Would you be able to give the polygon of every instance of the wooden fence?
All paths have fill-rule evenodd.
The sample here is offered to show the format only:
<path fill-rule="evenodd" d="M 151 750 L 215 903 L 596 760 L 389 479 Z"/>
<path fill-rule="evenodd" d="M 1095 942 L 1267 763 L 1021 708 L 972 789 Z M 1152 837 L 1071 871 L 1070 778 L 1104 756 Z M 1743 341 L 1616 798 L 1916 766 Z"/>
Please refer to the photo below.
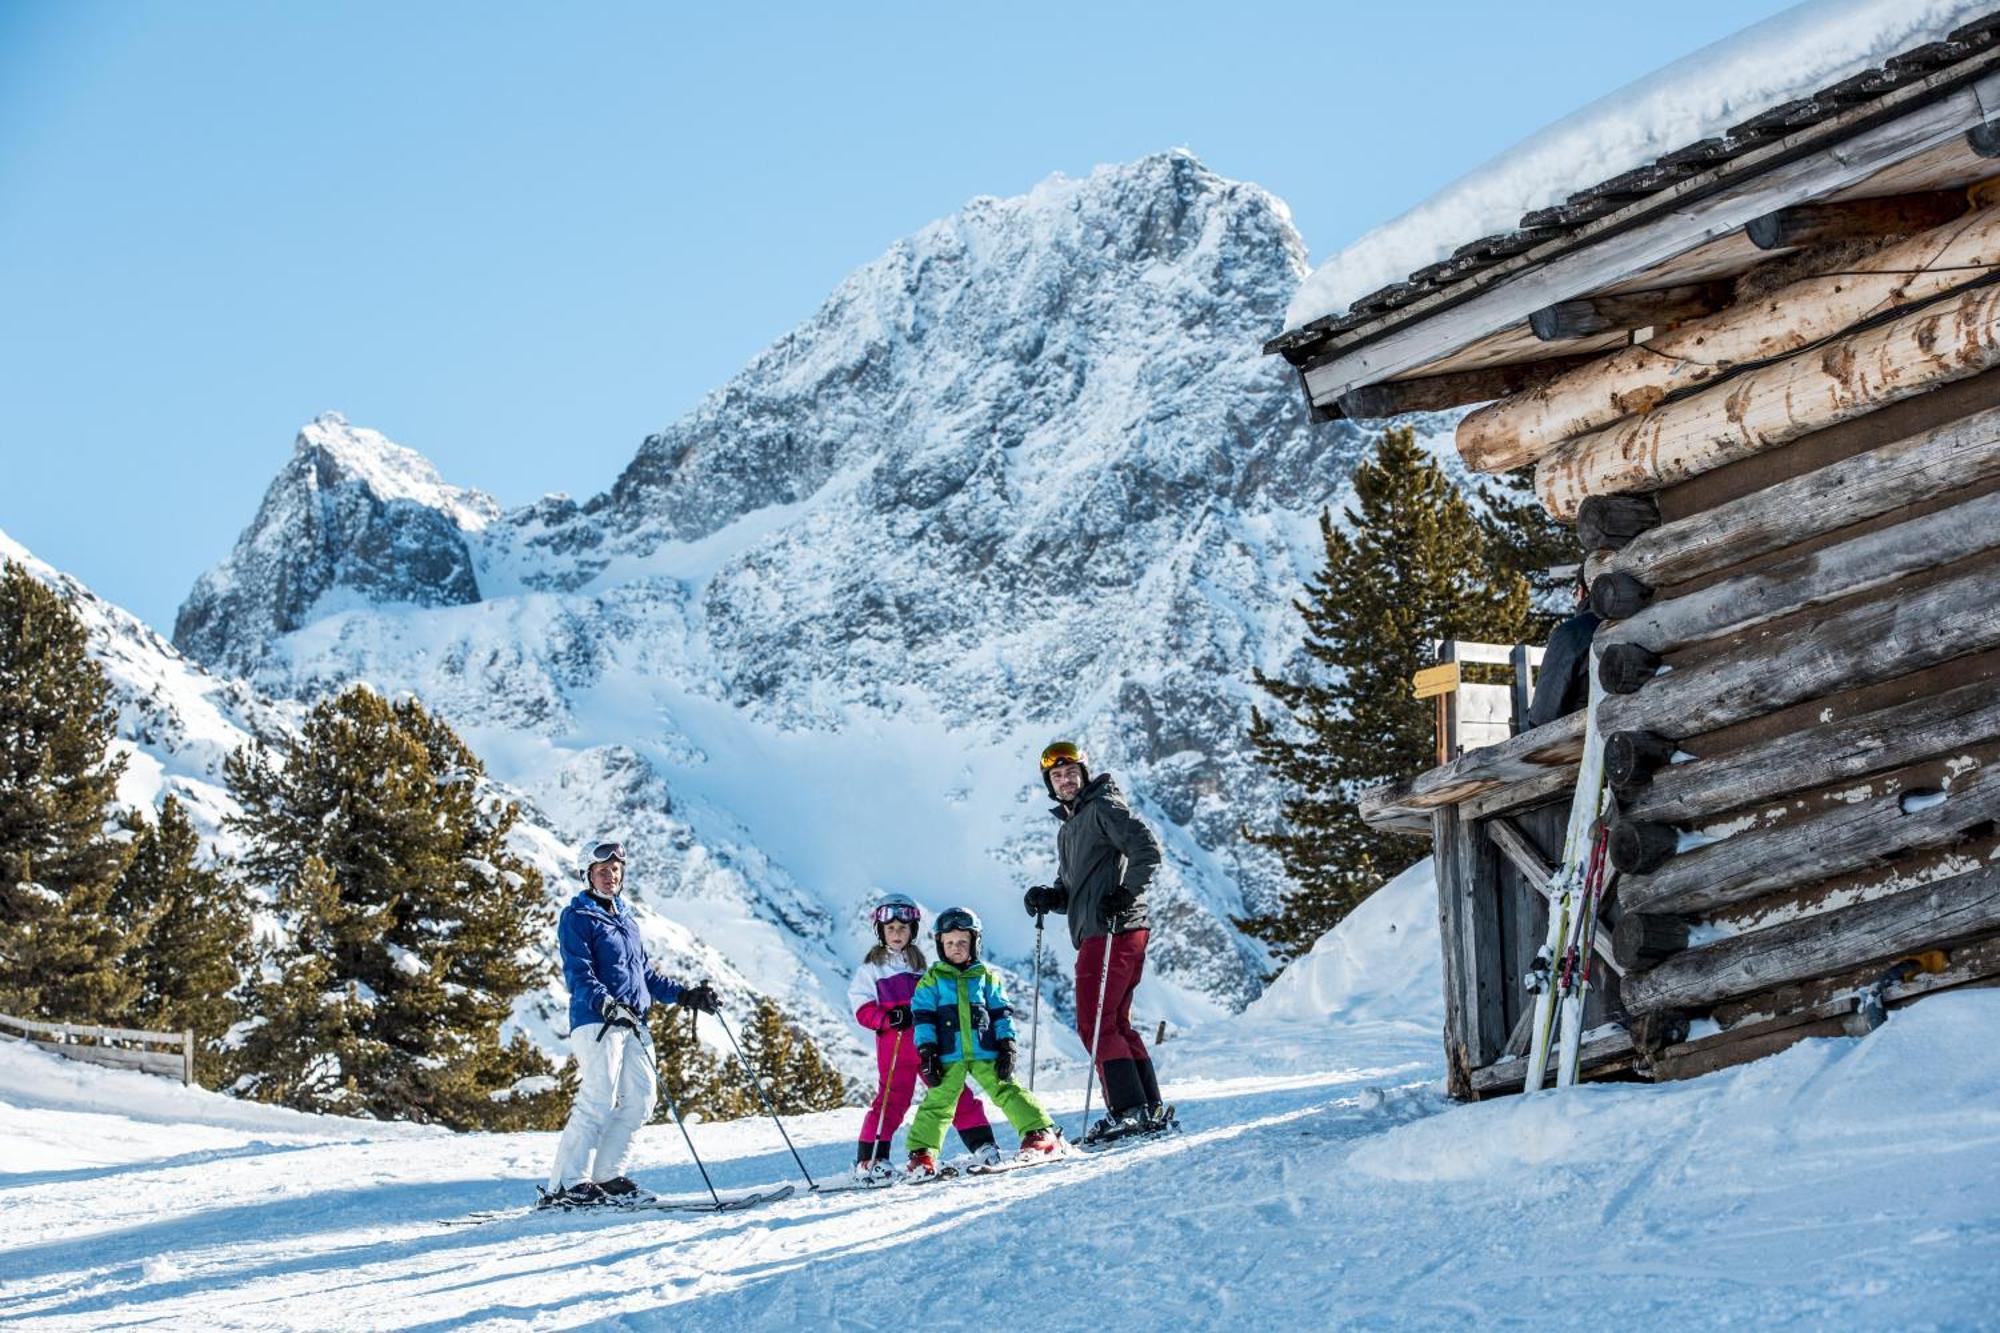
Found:
<path fill-rule="evenodd" d="M 0 1040 L 34 1040 L 40 1047 L 62 1057 L 103 1066 L 138 1069 L 145 1072 L 179 1077 L 184 1084 L 194 1083 L 194 1032 L 161 1032 L 60 1023 L 47 1023 L 0 1014 Z"/>

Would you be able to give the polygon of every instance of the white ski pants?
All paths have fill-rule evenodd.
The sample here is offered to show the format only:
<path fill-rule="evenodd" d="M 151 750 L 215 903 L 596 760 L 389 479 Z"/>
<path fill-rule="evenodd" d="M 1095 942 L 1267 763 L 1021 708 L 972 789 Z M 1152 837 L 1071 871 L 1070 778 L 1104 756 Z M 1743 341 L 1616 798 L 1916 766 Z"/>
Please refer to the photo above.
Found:
<path fill-rule="evenodd" d="M 560 1139 L 548 1186 L 552 1193 L 586 1180 L 605 1180 L 621 1174 L 634 1132 L 650 1119 L 657 1098 L 650 1043 L 642 1050 L 631 1049 L 644 1040 L 627 1027 L 598 1024 L 579 1025 L 568 1038 L 577 1066 L 579 1089 Z"/>

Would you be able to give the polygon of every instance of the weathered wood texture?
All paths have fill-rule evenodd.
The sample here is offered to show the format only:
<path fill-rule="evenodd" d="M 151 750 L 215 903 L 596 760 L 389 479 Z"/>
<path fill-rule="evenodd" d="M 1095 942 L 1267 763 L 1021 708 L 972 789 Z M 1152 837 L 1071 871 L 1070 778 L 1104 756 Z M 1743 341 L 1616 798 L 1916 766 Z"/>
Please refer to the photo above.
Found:
<path fill-rule="evenodd" d="M 1620 790 L 1621 815 L 1629 819 L 1686 823 L 1781 795 L 1883 772 L 1961 747 L 2000 738 L 2000 695 L 1989 681 L 1979 681 L 1870 713 L 1797 730 L 1761 745 L 1657 768 L 1650 781 Z"/>
<path fill-rule="evenodd" d="M 1874 529 L 1848 540 L 1774 562 L 1757 571 L 1720 581 L 1685 595 L 1655 601 L 1598 633 L 1596 643 L 1601 649 L 1615 643 L 1635 643 L 1661 655 L 1709 639 L 1734 634 L 1785 615 L 1891 584 L 1902 578 L 2000 548 L 2000 492 L 1990 492 L 1959 505 L 1926 513 L 1898 525 Z M 1600 577 L 1600 584 L 1628 576 L 1610 572 Z"/>
<path fill-rule="evenodd" d="M 1343 394 L 1337 401 L 1340 417 L 1359 420 L 1384 418 L 1419 411 L 1434 411 L 1476 402 L 1484 402 L 1538 386 L 1594 358 L 1584 355 L 1500 365 L 1473 370 L 1368 385 Z"/>
<path fill-rule="evenodd" d="M 1729 304 L 1732 283 L 1708 282 L 1644 291 L 1605 294 L 1563 301 L 1538 309 L 1529 316 L 1530 327 L 1538 340 L 1546 342 L 1574 340 L 1613 332 L 1668 327 L 1715 313 Z"/>
<path fill-rule="evenodd" d="M 1504 471 L 1536 461 L 1565 441 L 1659 406 L 1668 396 L 1710 383 L 1733 369 L 1783 358 L 1839 333 L 1866 318 L 1953 290 L 2000 266 L 2000 207 L 1886 248 L 1856 263 L 1854 270 L 1802 279 L 1764 298 L 1685 325 L 1470 414 L 1458 426 L 1457 445 L 1467 464 L 1481 471 Z"/>
<path fill-rule="evenodd" d="M 1470 751 L 1448 764 L 1364 791 L 1355 803 L 1363 821 L 1373 826 L 1413 813 L 1426 814 L 1441 807 L 1456 805 L 1476 795 L 1503 786 L 1540 779 L 1551 769 L 1573 768 L 1581 757 L 1584 717 L 1581 710 L 1555 722 L 1521 733 L 1497 744 Z"/>
<path fill-rule="evenodd" d="M 1605 496 L 1589 498 L 1580 506 L 1577 521 L 1578 541 L 1586 552 L 1622 549 L 1639 535 L 1661 525 L 1662 519 L 1657 503 L 1650 496 Z"/>
<path fill-rule="evenodd" d="M 1621 901 L 1628 911 L 1687 914 L 1710 911 L 1875 864 L 1883 864 L 1908 851 L 1949 846 L 1986 821 L 2000 818 L 2000 769 L 1967 755 L 1964 762 L 1976 765 L 1944 781 L 1936 792 L 1887 791 L 1881 796 L 1831 804 L 1797 821 L 1744 832 L 1675 856 L 1651 874 L 1626 876 L 1621 885 Z"/>
<path fill-rule="evenodd" d="M 1749 220 L 1774 209 L 1844 191 L 1890 166 L 1962 136 L 1966 126 L 1984 121 L 2000 102 L 2000 76 L 1984 56 L 1937 73 L 1661 191 L 1552 242 L 1479 272 L 1472 279 L 1385 314 L 1381 321 L 1336 334 L 1333 347 L 1303 374 L 1312 402 L 1329 403 L 1356 386 L 1410 373 L 1524 319 L 1534 310 L 1555 301 L 1608 287 L 1738 230 Z"/>
<path fill-rule="evenodd" d="M 1519 827 L 1504 818 L 1492 818 L 1484 824 L 1486 831 L 1500 851 L 1516 869 L 1524 882 L 1546 901 L 1552 898 L 1550 882 L 1555 871 Z M 1600 931 L 1593 937 L 1595 953 L 1614 974 L 1622 975 L 1626 969 L 1625 963 L 1614 954 L 1609 931 Z"/>
<path fill-rule="evenodd" d="M 1881 984 L 1881 962 L 1829 976 L 1792 983 L 1727 1001 L 1715 1006 L 1710 1016 L 1727 1030 L 1790 1014 L 1806 1012 L 1849 998 L 1862 989 L 1880 983 L 1884 1000 L 1891 1008 L 1903 1006 L 1929 993 L 2000 977 L 2000 936 L 1986 936 L 1949 947 L 1946 966 L 1939 972 L 1919 972 L 1909 977 Z"/>
<path fill-rule="evenodd" d="M 1621 1029 L 1590 1038 L 1582 1043 L 1579 1050 L 1580 1078 L 1587 1079 L 1630 1069 L 1635 1050 L 1634 1042 L 1629 1033 Z M 1524 1088 L 1528 1061 L 1522 1056 L 1499 1061 L 1475 1072 L 1471 1083 L 1479 1097 L 1520 1091 Z M 1550 1055 L 1551 1065 L 1556 1053 L 1552 1048 Z"/>
<path fill-rule="evenodd" d="M 1635 693 L 1607 697 L 1600 706 L 1599 724 L 1604 731 L 1649 731 L 1669 736 L 1701 734 L 1839 690 L 1882 681 L 2000 644 L 2000 601 L 1993 562 L 1980 562 L 1918 589 L 1833 608 L 1809 626 L 1766 626 L 1698 663 L 1653 678 Z"/>
<path fill-rule="evenodd" d="M 1613 930 L 1613 954 L 1622 971 L 1628 974 L 1634 970 L 1647 968 L 1687 948 L 1690 937 L 1688 922 L 1678 918 L 1627 910 Z"/>
<path fill-rule="evenodd" d="M 1455 809 L 1443 808 L 1434 815 L 1437 882 L 1446 1010 L 1447 1083 L 1453 1097 L 1472 1097 L 1471 1073 L 1496 1059 L 1507 1036 L 1497 968 L 1500 952 L 1497 898 L 1494 892 L 1494 848 L 1475 824 L 1462 820 Z"/>
<path fill-rule="evenodd" d="M 1593 574 L 1628 573 L 1658 590 L 1789 548 L 1803 541 L 2000 477 L 2000 408 L 1989 408 L 1839 461 L 1637 535 L 1607 559 L 1594 563 Z"/>
<path fill-rule="evenodd" d="M 1919 393 L 2000 365 L 2000 287 L 1981 287 L 1756 370 L 1648 413 L 1566 442 L 1536 464 L 1536 494 L 1552 515 L 1568 520 L 1588 495 L 1654 490 L 1781 445 Z"/>
<path fill-rule="evenodd" d="M 1624 1002 L 1634 1013 L 1669 1008 L 1697 1010 L 1726 999 L 1838 972 L 1924 948 L 1940 947 L 2000 929 L 2000 867 L 1987 869 L 1902 894 L 1736 936 L 1674 955 L 1651 969 L 1625 978 Z"/>
<path fill-rule="evenodd" d="M 1759 249 L 1772 250 L 1818 245 L 1848 240 L 1910 235 L 1960 218 L 1972 205 L 1964 190 L 1944 190 L 1880 197 L 1806 203 L 1775 210 L 1746 224 L 1746 234 Z"/>
<path fill-rule="evenodd" d="M 1721 1033 L 1696 1041 L 1672 1045 L 1647 1062 L 1647 1070 L 1657 1082 L 1685 1080 L 1775 1054 L 1805 1039 L 1845 1036 L 1845 1014 L 1855 1007 L 1852 999 L 1809 1014 L 1785 1015 L 1746 1031 Z"/>
<path fill-rule="evenodd" d="M 1573 789 L 1576 777 L 1574 763 L 1547 770 L 1536 777 L 1488 788 L 1465 799 L 1458 807 L 1464 816 L 1471 819 L 1484 819 L 1495 815 L 1514 814 L 1564 797 Z"/>

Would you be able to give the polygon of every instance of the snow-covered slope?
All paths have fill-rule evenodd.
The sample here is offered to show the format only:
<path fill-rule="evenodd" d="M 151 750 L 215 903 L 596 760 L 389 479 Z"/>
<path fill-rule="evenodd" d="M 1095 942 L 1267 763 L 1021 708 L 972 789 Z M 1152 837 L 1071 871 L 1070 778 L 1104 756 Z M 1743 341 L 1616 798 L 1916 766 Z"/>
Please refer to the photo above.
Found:
<path fill-rule="evenodd" d="M 1664 1087 L 1602 1085 L 1454 1108 L 1438 1092 L 1439 1044 L 1389 1001 L 1407 979 L 1385 966 L 1350 980 L 1341 1009 L 1389 1021 L 1272 1021 L 1255 1011 L 1162 1044 L 1159 1063 L 1187 1131 L 1180 1137 L 983 1181 L 797 1197 L 742 1215 L 531 1215 L 457 1228 L 439 1222 L 522 1202 L 548 1167 L 554 1135 L 464 1135 L 261 1111 L 128 1073 L 59 1065 L 48 1056 L 0 1044 L 0 1142 L 30 1146 L 0 1162 L 0 1321 L 49 1331 L 127 1326 L 360 1329 L 612 1326 L 633 1329 L 893 1328 L 939 1319 L 1066 1331 L 1125 1326 L 1427 1329 L 1510 1322 L 1538 1327 L 1973 1328 L 1989 1326 L 2000 1288 L 2000 1060 L 2000 991 L 1969 991 L 1928 997 L 1864 1039 L 1813 1040 L 1756 1065 Z M 802 1181 L 768 1120 L 690 1127 L 722 1190 Z M 674 1196 L 703 1194 L 678 1132 L 658 1122 L 639 1133 L 633 1173 Z M 846 1110 L 787 1122 L 815 1177 L 837 1179 L 861 1112 Z M 1419 937 L 1435 914 L 1409 879 L 1357 912 L 1368 933 Z M 1076 1083 L 1043 1079 L 1052 1106 L 1074 1131 L 1081 1103 Z"/>
<path fill-rule="evenodd" d="M 1526 212 L 1561 203 L 1576 190 L 1644 165 L 1666 153 L 1722 132 L 1767 110 L 1882 64 L 1890 56 L 1939 39 L 1992 7 L 1992 0 L 1809 0 L 1680 59 L 1564 117 L 1323 261 L 1297 291 L 1284 317 L 1289 330 L 1326 316 L 1343 314 L 1354 300 L 1449 256 L 1456 248 L 1488 235 L 1513 231 Z"/>
<path fill-rule="evenodd" d="M 356 679 L 418 694 L 465 732 L 492 766 L 572 836 L 623 831 L 637 847 L 634 890 L 766 986 L 839 1026 L 841 977 L 862 945 L 861 907 L 879 886 L 983 911 L 993 955 L 1019 966 L 1030 954 L 1020 888 L 1051 875 L 1052 831 L 1033 758 L 1052 735 L 1079 735 L 1132 794 L 1168 844 L 1142 1012 L 1182 1023 L 1247 1003 L 1265 961 L 1229 917 L 1270 904 L 1276 867 L 1240 840 L 1238 826 L 1273 803 L 1244 746 L 1252 665 L 1279 668 L 1301 634 L 1290 600 L 1318 561 L 1317 510 L 1340 501 L 1364 436 L 1349 425 L 1309 428 L 1289 373 L 1257 345 L 1303 273 L 1303 247 L 1279 201 L 1176 152 L 1045 184 L 1019 199 L 982 199 L 894 246 L 684 419 L 649 437 L 611 490 L 581 505 L 558 495 L 480 525 L 463 521 L 467 503 L 401 450 L 371 469 L 351 454 L 386 442 L 325 419 L 307 433 L 239 547 L 183 608 L 178 641 L 205 660 L 240 665 L 262 689 L 302 700 Z M 477 596 L 458 578 L 469 552 Z"/>

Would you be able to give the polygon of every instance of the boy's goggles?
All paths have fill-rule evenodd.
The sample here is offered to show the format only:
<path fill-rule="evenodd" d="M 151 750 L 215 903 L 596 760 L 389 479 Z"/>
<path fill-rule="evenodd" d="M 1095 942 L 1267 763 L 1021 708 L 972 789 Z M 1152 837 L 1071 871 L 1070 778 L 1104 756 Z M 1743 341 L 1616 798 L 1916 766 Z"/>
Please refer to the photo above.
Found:
<path fill-rule="evenodd" d="M 607 842 L 596 845 L 591 851 L 590 862 L 593 865 L 614 861 L 623 864 L 626 860 L 626 852 L 621 842 Z"/>

